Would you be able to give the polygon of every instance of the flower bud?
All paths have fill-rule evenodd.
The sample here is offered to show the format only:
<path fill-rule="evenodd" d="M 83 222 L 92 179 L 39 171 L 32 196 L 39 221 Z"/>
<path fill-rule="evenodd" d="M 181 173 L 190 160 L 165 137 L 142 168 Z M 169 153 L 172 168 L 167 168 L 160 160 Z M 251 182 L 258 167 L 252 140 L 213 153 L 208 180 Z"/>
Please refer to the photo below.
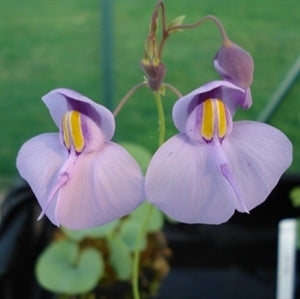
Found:
<path fill-rule="evenodd" d="M 148 86 L 151 90 L 156 91 L 159 89 L 164 80 L 166 72 L 166 68 L 164 64 L 160 61 L 157 65 L 151 62 L 150 63 L 143 59 L 140 63 L 140 65 L 146 77 Z"/>
<path fill-rule="evenodd" d="M 223 46 L 219 49 L 214 58 L 214 65 L 219 74 L 226 80 L 231 82 L 245 89 L 251 85 L 253 78 L 254 65 L 253 60 L 250 54 L 240 47 L 233 43 L 229 46 Z"/>

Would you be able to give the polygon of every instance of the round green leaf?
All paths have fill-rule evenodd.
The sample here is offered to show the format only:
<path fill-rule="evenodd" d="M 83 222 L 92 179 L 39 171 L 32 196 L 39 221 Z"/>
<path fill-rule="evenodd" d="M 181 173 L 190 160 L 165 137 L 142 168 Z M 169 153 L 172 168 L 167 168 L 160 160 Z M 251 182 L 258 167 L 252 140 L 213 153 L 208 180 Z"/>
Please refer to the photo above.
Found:
<path fill-rule="evenodd" d="M 131 143 L 125 143 L 125 142 L 120 144 L 133 156 L 140 166 L 144 174 L 145 174 L 150 161 L 152 156 L 150 152 L 145 148 L 139 145 Z"/>
<path fill-rule="evenodd" d="M 76 242 L 80 242 L 81 241 L 86 237 L 87 237 L 86 230 L 73 230 L 63 227 L 61 227 L 61 230 L 65 233 L 68 238 Z"/>
<path fill-rule="evenodd" d="M 97 250 L 90 248 L 85 249 L 79 252 L 79 248 L 76 243 L 65 240 L 62 240 L 51 244 L 42 254 L 37 261 L 36 272 L 39 283 L 45 288 L 55 293 L 72 294 L 80 294 L 88 292 L 96 286 L 99 280 L 103 276 L 104 265 L 102 257 Z"/>
<path fill-rule="evenodd" d="M 110 234 L 116 227 L 120 221 L 116 220 L 106 224 L 93 228 L 81 230 L 71 230 L 63 227 L 62 229 L 69 238 L 77 242 L 79 242 L 85 238 L 87 237 L 96 238 L 103 238 Z"/>
<path fill-rule="evenodd" d="M 114 236 L 114 237 L 109 239 L 110 255 L 110 261 L 117 275 L 120 280 L 126 280 L 130 278 L 132 273 L 132 261 L 133 261 L 130 250 L 129 249 L 123 242 L 118 235 Z"/>
<path fill-rule="evenodd" d="M 138 234 L 140 233 L 142 222 L 132 219 L 127 218 L 122 225 L 120 229 L 120 236 L 122 240 L 128 247 L 131 251 L 133 251 L 135 247 Z M 147 242 L 146 235 L 144 234 L 140 242 L 139 246 L 139 250 L 143 250 L 146 248 Z"/>
<path fill-rule="evenodd" d="M 146 230 L 148 232 L 156 232 L 162 229 L 164 222 L 163 213 L 155 207 L 152 207 L 152 212 Z M 139 206 L 134 212 L 130 214 L 130 216 L 127 221 L 131 221 L 131 220 L 139 222 L 141 227 L 144 220 L 147 216 L 151 205 L 147 202 L 145 202 Z"/>
<path fill-rule="evenodd" d="M 106 224 L 87 230 L 87 234 L 89 237 L 96 238 L 102 238 L 106 237 L 111 233 L 112 233 L 119 223 L 119 220 L 115 220 Z"/>

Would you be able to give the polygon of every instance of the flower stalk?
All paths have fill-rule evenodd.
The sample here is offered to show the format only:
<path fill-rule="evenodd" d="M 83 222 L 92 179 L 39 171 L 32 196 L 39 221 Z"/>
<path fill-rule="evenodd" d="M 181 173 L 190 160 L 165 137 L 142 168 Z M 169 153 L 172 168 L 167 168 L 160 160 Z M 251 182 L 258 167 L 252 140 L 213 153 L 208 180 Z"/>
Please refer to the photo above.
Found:
<path fill-rule="evenodd" d="M 146 86 L 146 81 L 135 86 L 130 90 L 127 93 L 122 99 L 113 113 L 114 117 L 116 117 L 120 111 L 127 102 L 132 95 L 139 89 L 142 87 Z"/>
<path fill-rule="evenodd" d="M 208 20 L 210 20 L 214 22 L 217 26 L 221 34 L 221 35 L 223 42 L 223 46 L 228 47 L 232 46 L 232 43 L 228 37 L 228 36 L 224 27 L 221 22 L 216 16 L 212 15 L 206 15 L 196 22 L 191 24 L 179 25 L 173 26 L 169 28 L 168 29 L 165 33 L 165 36 L 168 37 L 171 33 L 175 31 L 193 28 L 195 28 L 199 26 Z"/>
<path fill-rule="evenodd" d="M 151 218 L 151 216 L 154 206 L 150 205 L 146 216 L 136 240 L 134 253 L 133 270 L 132 281 L 133 299 L 140 299 L 139 289 L 138 284 L 139 263 L 140 257 L 140 249 L 139 251 L 141 241 L 146 232 L 147 226 Z M 158 116 L 159 133 L 158 138 L 158 148 L 164 143 L 165 139 L 165 130 L 166 132 L 165 117 L 161 97 L 159 92 L 154 92 L 154 96 L 157 108 Z"/>
<path fill-rule="evenodd" d="M 150 204 L 147 214 L 139 232 L 138 236 L 137 236 L 134 250 L 133 267 L 132 282 L 132 286 L 133 298 L 136 299 L 140 299 L 139 287 L 138 282 L 139 284 L 139 278 L 138 280 L 139 275 L 139 271 L 140 251 L 140 244 L 142 239 L 146 232 L 146 229 L 151 217 L 154 206 Z"/>

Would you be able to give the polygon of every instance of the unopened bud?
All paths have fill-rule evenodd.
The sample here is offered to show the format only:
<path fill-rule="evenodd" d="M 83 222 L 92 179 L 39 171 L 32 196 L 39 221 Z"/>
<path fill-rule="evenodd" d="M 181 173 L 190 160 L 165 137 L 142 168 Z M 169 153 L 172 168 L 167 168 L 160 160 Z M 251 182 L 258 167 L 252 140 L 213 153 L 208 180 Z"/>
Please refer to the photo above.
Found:
<path fill-rule="evenodd" d="M 250 54 L 240 47 L 233 43 L 229 46 L 223 46 L 219 49 L 214 58 L 214 65 L 219 74 L 226 80 L 231 82 L 245 89 L 251 85 L 253 79 L 254 65 L 253 60 Z"/>
<path fill-rule="evenodd" d="M 166 68 L 164 64 L 160 61 L 157 65 L 152 63 L 148 63 L 147 61 L 143 60 L 142 60 L 140 64 L 141 67 L 147 79 L 148 86 L 151 90 L 156 91 L 159 89 L 164 80 L 166 72 Z"/>

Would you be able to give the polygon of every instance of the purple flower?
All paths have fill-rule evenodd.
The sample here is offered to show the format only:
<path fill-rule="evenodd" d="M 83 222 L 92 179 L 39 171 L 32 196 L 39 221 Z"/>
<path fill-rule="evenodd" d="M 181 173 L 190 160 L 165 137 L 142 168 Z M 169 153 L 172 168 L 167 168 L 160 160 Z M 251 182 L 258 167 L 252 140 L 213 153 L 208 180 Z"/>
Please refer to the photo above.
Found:
<path fill-rule="evenodd" d="M 214 64 L 215 68 L 222 77 L 223 79 L 233 83 L 244 89 L 246 93 L 245 100 L 242 106 L 242 108 L 248 109 L 252 104 L 252 100 L 250 88 L 253 79 L 254 65 L 253 60 L 250 54 L 240 47 L 233 43 L 230 43 L 230 45 L 220 47 L 214 58 Z"/>
<path fill-rule="evenodd" d="M 135 160 L 120 146 L 110 141 L 114 133 L 115 127 L 114 117 L 109 110 L 76 92 L 68 89 L 56 89 L 45 95 L 42 99 L 48 108 L 55 123 L 59 129 L 59 133 L 46 133 L 35 137 L 26 142 L 19 151 L 17 158 L 17 167 L 21 175 L 30 185 L 42 208 L 41 218 L 44 214 L 57 226 L 62 225 L 71 229 L 83 229 L 103 224 L 124 216 L 136 208 L 144 199 L 144 182 L 141 170 Z"/>
<path fill-rule="evenodd" d="M 225 222 L 234 214 L 235 210 L 248 213 L 252 209 L 263 202 L 277 183 L 280 177 L 292 162 L 292 145 L 286 136 L 274 127 L 262 123 L 251 121 L 242 121 L 232 122 L 232 114 L 237 106 L 242 100 L 244 91 L 230 83 L 225 81 L 214 81 L 207 84 L 178 100 L 173 107 L 173 120 L 180 133 L 167 140 L 157 151 L 151 161 L 146 174 L 145 185 L 146 196 L 150 202 L 176 220 L 187 223 L 196 223 L 217 224 Z"/>

